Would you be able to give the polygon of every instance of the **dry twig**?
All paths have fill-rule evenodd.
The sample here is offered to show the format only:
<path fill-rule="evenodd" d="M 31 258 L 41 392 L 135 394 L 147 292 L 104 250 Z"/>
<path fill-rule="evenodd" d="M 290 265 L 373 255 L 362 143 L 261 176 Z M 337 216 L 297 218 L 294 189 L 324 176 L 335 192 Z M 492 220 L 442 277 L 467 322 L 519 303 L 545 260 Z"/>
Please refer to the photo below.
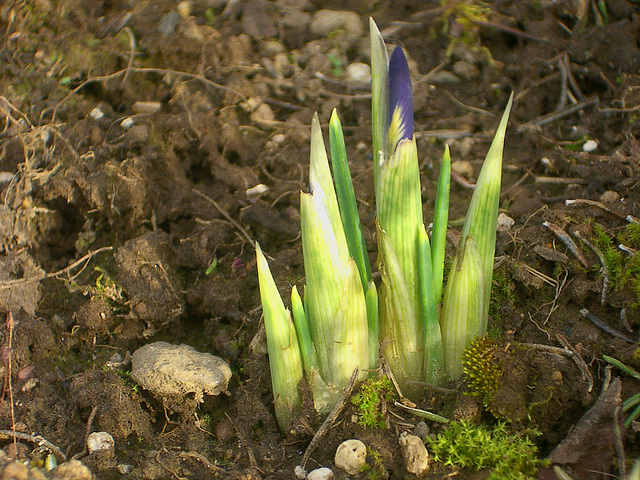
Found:
<path fill-rule="evenodd" d="M 72 280 L 77 277 L 82 270 L 86 269 L 86 264 L 95 254 L 113 250 L 113 246 L 108 246 L 106 247 L 102 247 L 88 253 L 75 262 L 61 270 L 32 277 L 9 280 L 0 282 L 0 291 L 20 285 L 31 283 L 50 278 L 57 278 L 64 274 L 69 275 L 71 271 L 80 265 L 85 263 L 80 271 L 75 275 L 69 278 Z"/>
<path fill-rule="evenodd" d="M 31 442 L 44 447 L 51 451 L 56 457 L 63 462 L 67 461 L 66 455 L 62 451 L 60 448 L 45 439 L 39 435 L 33 435 L 20 432 L 14 432 L 10 430 L 0 430 L 0 439 L 4 440 L 14 438 Z"/>
<path fill-rule="evenodd" d="M 547 221 L 542 224 L 545 226 L 555 234 L 565 245 L 577 259 L 585 268 L 589 269 L 589 263 L 573 240 L 562 228 L 557 225 Z"/>
<path fill-rule="evenodd" d="M 235 228 L 239 230 L 242 234 L 255 249 L 255 243 L 253 239 L 249 235 L 244 228 L 239 225 L 217 202 L 210 197 L 202 193 L 196 189 L 193 189 L 193 192 L 198 196 L 202 198 L 213 205 L 223 217 L 231 223 Z"/>
<path fill-rule="evenodd" d="M 87 440 L 91 432 L 91 427 L 96 414 L 98 409 L 97 405 L 93 407 L 88 419 L 85 431 L 84 447 L 83 450 L 72 457 L 71 460 L 77 460 L 84 457 L 88 454 L 88 444 Z"/>
<path fill-rule="evenodd" d="M 593 376 L 592 376 L 586 363 L 582 357 L 579 353 L 569 342 L 564 335 L 560 334 L 556 334 L 557 340 L 566 348 L 570 350 L 573 354 L 572 358 L 576 364 L 578 368 L 581 373 L 583 379 L 587 385 L 587 392 L 591 392 L 593 388 L 594 384 Z"/>
<path fill-rule="evenodd" d="M 323 437 L 329 430 L 344 408 L 354 389 L 358 376 L 359 370 L 356 366 L 348 384 L 343 391 L 342 395 L 332 411 L 320 427 L 311 441 L 305 452 L 300 466 L 304 469 L 312 452 L 318 445 Z"/>

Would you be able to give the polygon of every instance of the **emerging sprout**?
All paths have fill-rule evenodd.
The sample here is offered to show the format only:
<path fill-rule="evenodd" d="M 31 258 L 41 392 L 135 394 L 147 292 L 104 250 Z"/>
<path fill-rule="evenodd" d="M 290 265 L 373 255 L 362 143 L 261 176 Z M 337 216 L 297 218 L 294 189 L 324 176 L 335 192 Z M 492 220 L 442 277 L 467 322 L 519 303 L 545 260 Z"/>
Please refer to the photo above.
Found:
<path fill-rule="evenodd" d="M 415 381 L 439 384 L 459 378 L 463 370 L 461 355 L 469 343 L 486 332 L 501 178 L 503 144 L 512 97 L 507 106 L 477 182 L 463 229 L 459 250 L 454 261 L 446 288 L 443 281 L 449 201 L 451 159 L 447 147 L 443 155 L 436 196 L 432 235 L 428 235 L 424 226 L 419 165 L 414 127 L 411 79 L 407 60 L 401 48 L 396 48 L 389 59 L 385 43 L 375 23 L 371 19 L 372 83 L 372 126 L 377 223 L 378 265 L 381 276 L 379 289 L 373 282 L 349 170 L 341 124 L 336 112 L 332 114 L 329 126 L 332 176 L 317 114 L 312 123 L 309 192 L 301 194 L 302 239 L 306 282 L 303 300 L 295 287 L 292 293 L 293 321 L 282 303 L 261 251 L 257 249 L 261 296 L 265 318 L 267 332 L 277 414 L 281 425 L 287 424 L 300 401 L 295 387 L 304 373 L 311 387 L 316 409 L 327 412 L 357 367 L 362 378 L 367 370 L 377 368 L 379 341 L 384 347 L 383 354 L 403 391 L 411 397 L 420 393 Z M 279 374 L 288 374 L 292 377 L 284 382 Z M 273 360 L 272 355 L 284 355 L 285 359 Z"/>

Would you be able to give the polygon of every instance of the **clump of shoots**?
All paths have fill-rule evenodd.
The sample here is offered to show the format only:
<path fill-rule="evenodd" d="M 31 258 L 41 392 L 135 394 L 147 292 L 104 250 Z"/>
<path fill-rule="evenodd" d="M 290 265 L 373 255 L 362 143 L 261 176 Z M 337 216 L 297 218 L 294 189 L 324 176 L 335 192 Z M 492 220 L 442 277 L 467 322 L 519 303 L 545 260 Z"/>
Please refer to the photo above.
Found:
<path fill-rule="evenodd" d="M 277 319 L 278 329 L 267 327 L 267 339 L 275 338 L 276 346 L 269 345 L 269 354 L 291 355 L 287 362 L 295 363 L 292 352 L 297 348 L 301 369 L 294 368 L 290 371 L 299 380 L 301 370 L 311 386 L 316 408 L 322 413 L 329 410 L 357 367 L 363 380 L 368 370 L 377 368 L 379 344 L 383 346 L 382 353 L 403 393 L 413 398 L 420 394 L 419 382 L 438 384 L 459 378 L 463 370 L 461 355 L 469 343 L 486 332 L 495 247 L 504 137 L 513 96 L 509 101 L 477 181 L 462 232 L 460 245 L 445 288 L 443 280 L 448 217 L 451 161 L 449 151 L 445 148 L 438 182 L 431 237 L 424 225 L 417 144 L 414 134 L 411 78 L 407 58 L 398 46 L 389 57 L 385 43 L 375 23 L 371 19 L 373 174 L 376 200 L 379 286 L 374 285 L 358 213 L 340 120 L 334 110 L 329 125 L 331 164 L 330 168 L 317 114 L 312 123 L 309 191 L 301 194 L 302 239 L 306 282 L 303 299 L 295 287 L 291 299 L 295 336 L 291 334 L 292 323 L 276 289 L 262 284 L 268 281 L 266 262 L 258 249 L 261 296 L 266 322 Z M 290 389 L 296 380 L 292 377 L 283 388 L 290 397 L 286 402 L 284 392 L 275 395 L 292 407 L 297 400 Z M 279 297 L 272 306 L 265 305 L 271 295 Z M 279 335 L 269 336 L 269 330 L 277 330 Z M 292 418 L 288 411 L 282 425 Z"/>

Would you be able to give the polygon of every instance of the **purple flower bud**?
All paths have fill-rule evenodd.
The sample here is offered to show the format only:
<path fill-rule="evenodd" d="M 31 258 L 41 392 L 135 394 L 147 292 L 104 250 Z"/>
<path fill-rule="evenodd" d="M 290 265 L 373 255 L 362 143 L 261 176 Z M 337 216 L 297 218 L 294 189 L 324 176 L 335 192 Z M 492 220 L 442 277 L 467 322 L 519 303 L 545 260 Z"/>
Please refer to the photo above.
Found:
<path fill-rule="evenodd" d="M 395 146 L 403 139 L 412 139 L 414 128 L 413 121 L 413 100 L 411 80 L 407 60 L 401 47 L 396 47 L 391 56 L 389 62 L 389 127 L 388 140 L 392 150 L 395 150 Z"/>

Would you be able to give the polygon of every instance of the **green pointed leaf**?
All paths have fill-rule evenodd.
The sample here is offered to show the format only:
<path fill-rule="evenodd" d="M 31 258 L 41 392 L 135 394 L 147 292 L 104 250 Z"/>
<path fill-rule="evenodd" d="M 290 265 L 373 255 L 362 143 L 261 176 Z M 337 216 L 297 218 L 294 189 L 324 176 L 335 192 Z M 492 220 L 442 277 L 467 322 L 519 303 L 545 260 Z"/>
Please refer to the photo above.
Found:
<path fill-rule="evenodd" d="M 389 59 L 385 43 L 373 18 L 370 18 L 370 25 L 371 49 L 371 64 L 372 78 L 371 82 L 372 90 L 372 132 L 373 146 L 374 178 L 376 198 L 378 197 L 380 181 L 379 180 L 379 167 L 385 160 L 385 145 L 386 133 L 389 123 L 389 94 L 388 71 Z"/>
<path fill-rule="evenodd" d="M 367 316 L 368 322 L 369 344 L 369 368 L 373 370 L 377 368 L 379 359 L 379 315 L 378 310 L 379 306 L 377 289 L 374 282 L 370 280 L 366 294 Z"/>
<path fill-rule="evenodd" d="M 495 250 L 496 234 L 502 172 L 502 161 L 504 141 L 509 115 L 512 106 L 513 98 L 512 94 L 500 122 L 477 181 L 464 225 L 461 238 L 473 237 L 477 245 L 486 284 L 485 293 L 486 297 L 484 302 L 486 310 L 485 315 L 488 314 L 488 308 Z"/>
<path fill-rule="evenodd" d="M 470 342 L 486 332 L 486 315 L 484 315 L 484 291 L 485 285 L 481 257 L 474 237 L 468 237 L 459 251 L 450 272 L 448 282 L 446 287 L 441 318 L 441 325 L 445 372 L 449 380 L 455 380 L 459 378 L 463 371 L 461 355 Z"/>
<path fill-rule="evenodd" d="M 296 286 L 294 285 L 291 292 L 292 310 L 295 328 L 302 357 L 305 372 L 309 372 L 312 367 L 319 369 L 318 364 L 317 355 L 311 337 L 303 303 L 299 294 Z"/>
<path fill-rule="evenodd" d="M 300 409 L 303 403 L 297 386 L 303 377 L 302 361 L 295 330 L 289 311 L 285 308 L 259 244 L 256 245 L 257 266 L 261 301 L 263 309 L 274 397 L 276 417 L 280 428 L 284 431 L 288 431 L 291 422 Z"/>
<path fill-rule="evenodd" d="M 405 395 L 413 396 L 418 390 L 414 387 L 409 387 L 408 380 L 423 380 L 424 332 L 421 311 L 416 299 L 417 277 L 413 286 L 407 283 L 402 267 L 389 236 L 378 227 L 378 239 L 380 263 L 379 267 L 382 281 L 379 293 L 380 301 L 380 339 L 382 343 L 385 358 L 402 390 Z M 417 245 L 417 234 L 413 242 Z"/>
<path fill-rule="evenodd" d="M 329 125 L 332 170 L 334 174 L 338 202 L 347 243 L 351 257 L 355 260 L 358 267 L 363 289 L 367 289 L 368 283 L 371 278 L 371 271 L 365 242 L 358 213 L 355 194 L 349 168 L 341 123 L 334 108 Z"/>
<path fill-rule="evenodd" d="M 434 292 L 434 296 L 436 303 L 442 302 L 442 296 L 445 256 L 446 240 L 449 207 L 450 189 L 451 161 L 449 149 L 447 144 L 442 160 L 436 196 L 432 236 L 432 256 Z"/>
<path fill-rule="evenodd" d="M 418 240 L 419 244 L 418 252 L 419 254 L 419 276 L 420 296 L 422 311 L 422 317 L 424 322 L 425 342 L 425 355 L 424 359 L 425 377 L 425 381 L 432 384 L 440 384 L 443 376 L 442 365 L 443 360 L 442 345 L 442 340 L 438 315 L 436 300 L 434 293 L 435 288 L 434 284 L 433 269 L 431 261 L 432 255 L 429 238 L 423 226 L 420 231 Z"/>

